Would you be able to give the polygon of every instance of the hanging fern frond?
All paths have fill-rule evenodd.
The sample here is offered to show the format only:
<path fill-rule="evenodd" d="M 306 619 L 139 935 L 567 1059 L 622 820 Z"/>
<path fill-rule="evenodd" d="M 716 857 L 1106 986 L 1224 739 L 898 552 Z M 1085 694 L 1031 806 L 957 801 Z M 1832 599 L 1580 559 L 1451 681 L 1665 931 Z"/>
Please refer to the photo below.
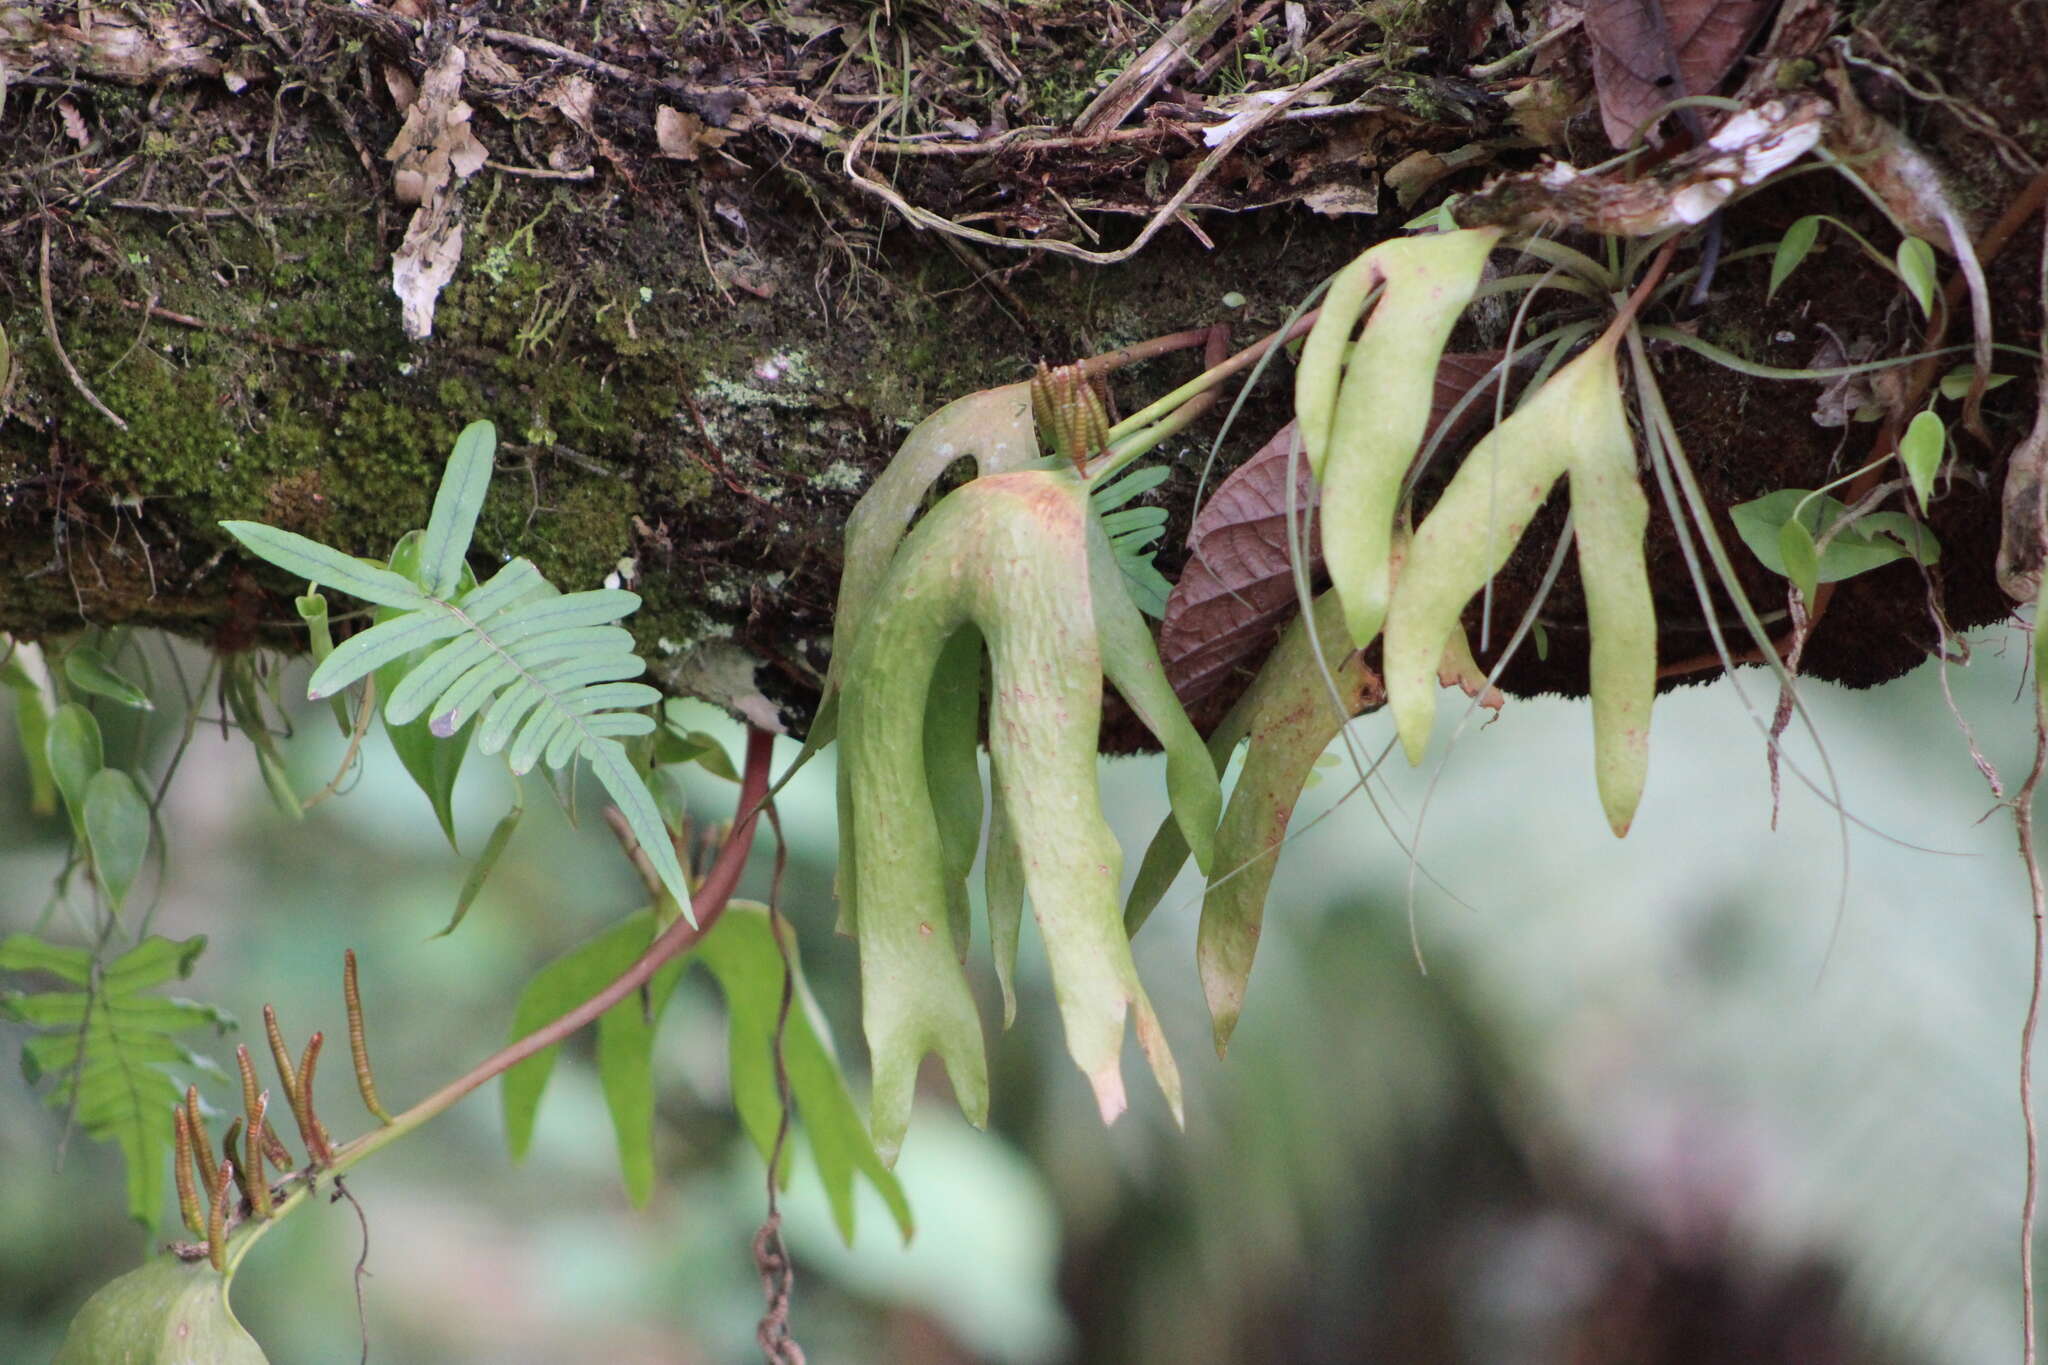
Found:
<path fill-rule="evenodd" d="M 0 971 L 47 974 L 80 990 L 0 991 L 0 1017 L 43 1030 L 23 1043 L 22 1066 L 31 1083 L 53 1076 L 56 1082 L 45 1098 L 91 1138 L 117 1145 L 123 1153 L 130 1215 L 154 1229 L 162 1211 L 165 1170 L 173 1142 L 172 1110 L 184 1089 L 164 1068 L 214 1069 L 176 1040 L 174 1035 L 207 1026 L 223 1033 L 236 1026 L 232 1017 L 209 1005 L 149 994 L 154 988 L 189 974 L 207 940 L 198 936 L 181 941 L 152 936 L 95 971 L 92 953 L 23 934 L 0 940 Z"/>
<path fill-rule="evenodd" d="M 662 699 L 655 688 L 635 681 L 646 665 L 633 651 L 631 634 L 614 624 L 640 607 L 640 596 L 618 588 L 562 593 L 527 559 L 514 558 L 484 583 L 461 588 L 465 558 L 493 465 L 495 434 L 489 423 L 477 422 L 463 431 L 445 472 L 410 575 L 369 563 L 295 533 L 255 522 L 225 521 L 220 525 L 249 551 L 287 571 L 384 607 L 383 620 L 334 647 L 308 680 L 309 699 L 332 696 L 388 664 L 412 661 L 383 704 L 387 726 L 400 727 L 426 715 L 433 735 L 447 740 L 475 718 L 472 741 L 483 754 L 503 753 L 513 774 L 522 775 L 540 763 L 557 770 L 578 756 L 588 762 L 686 917 L 692 913 L 684 879 L 652 793 L 620 741 L 653 731 L 654 718 L 638 710 Z"/>
<path fill-rule="evenodd" d="M 1154 563 L 1154 546 L 1164 533 L 1168 513 L 1161 507 L 1124 507 L 1127 503 L 1165 483 L 1171 472 L 1163 466 L 1134 471 L 1092 490 L 1090 501 L 1110 541 L 1128 593 L 1141 610 L 1155 619 L 1162 618 L 1172 585 L 1159 571 Z"/>

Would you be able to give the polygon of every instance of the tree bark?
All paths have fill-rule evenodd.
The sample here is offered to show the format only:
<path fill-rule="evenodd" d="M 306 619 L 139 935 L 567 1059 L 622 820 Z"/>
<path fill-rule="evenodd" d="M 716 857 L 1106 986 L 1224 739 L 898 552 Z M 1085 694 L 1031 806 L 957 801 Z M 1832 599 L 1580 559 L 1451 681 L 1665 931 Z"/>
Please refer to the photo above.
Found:
<path fill-rule="evenodd" d="M 151 5 L 17 4 L 0 25 L 0 629 L 26 639 L 127 622 L 203 636 L 225 649 L 292 645 L 291 583 L 232 554 L 219 519 L 263 519 L 374 557 L 424 519 L 441 462 L 464 423 L 497 422 L 502 466 L 475 543 L 481 556 L 526 555 L 564 589 L 619 576 L 647 599 L 631 625 L 668 686 L 764 700 L 800 730 L 823 680 L 844 517 L 911 423 L 947 400 L 1057 362 L 1224 320 L 1244 343 L 1279 325 L 1317 280 L 1448 193 L 1535 162 L 1537 143 L 1582 163 L 1602 156 L 1582 39 L 1565 33 L 1523 64 L 1483 66 L 1567 11 L 1438 1 L 1302 7 L 1200 6 L 1176 38 L 1172 5 L 873 9 L 820 3 L 781 22 L 679 17 L 675 7 L 509 3 L 492 12 L 424 3 L 183 0 Z M 1997 217 L 2048 152 L 2047 21 L 2019 6 L 1976 2 L 1974 25 L 1932 0 L 1858 8 L 1845 78 L 1936 155 L 1982 223 Z M 1868 430 L 1813 427 L 1814 386 L 1768 385 L 1666 360 L 1717 506 L 1830 477 L 1867 459 Z M 1760 263 L 1728 268 L 1698 327 L 1774 365 L 1808 365 L 1823 332 L 1910 352 L 1914 321 L 1838 241 L 1765 308 Z M 2033 362 L 1987 404 L 1988 443 L 1971 442 L 1936 515 L 1950 623 L 1961 628 L 2005 613 L 1990 571 L 2001 460 L 2032 413 Z M 1807 657 L 1821 674 L 1867 684 L 1904 671 L 1931 643 L 1926 584 L 1909 564 L 1846 584 Z M 1879 236 L 1883 221 L 1832 176 L 1776 190 L 1728 225 L 1728 249 L 1772 241 L 1799 213 L 1834 212 Z M 2001 340 L 2036 343 L 2036 230 L 1992 263 Z M 1260 105 L 1244 93 L 1323 83 L 1219 156 L 1202 134 Z M 1212 426 L 1176 450 L 1168 547 L 1184 534 Z M 1524 689 L 1584 690 L 1567 624 L 1550 661 L 1514 675 Z M 1283 417 L 1286 386 L 1269 379 L 1224 458 L 1252 450 Z M 1119 379 L 1127 404 L 1194 373 L 1195 359 L 1177 355 Z M 1698 603 L 1652 534 L 1661 601 Z M 1144 237 L 1115 265 L 1079 259 Z M 1829 48 L 1799 76 L 1824 89 Z M 1921 98 L 1941 80 L 1976 102 Z"/>

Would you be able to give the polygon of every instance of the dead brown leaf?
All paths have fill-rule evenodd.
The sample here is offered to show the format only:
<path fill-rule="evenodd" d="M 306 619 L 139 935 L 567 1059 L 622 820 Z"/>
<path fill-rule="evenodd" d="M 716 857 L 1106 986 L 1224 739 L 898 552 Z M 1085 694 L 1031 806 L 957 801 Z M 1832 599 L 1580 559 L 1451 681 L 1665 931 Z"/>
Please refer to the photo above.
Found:
<path fill-rule="evenodd" d="M 698 115 L 663 106 L 657 109 L 655 122 L 657 143 L 662 156 L 687 161 L 697 161 L 704 150 L 716 150 L 734 135 L 731 131 L 708 127 Z"/>
<path fill-rule="evenodd" d="M 393 164 L 393 192 L 402 203 L 417 205 L 392 265 L 392 286 L 402 303 L 404 332 L 416 341 L 431 335 L 436 301 L 460 262 L 463 233 L 456 202 L 460 183 L 481 169 L 488 153 L 470 127 L 471 107 L 460 98 L 467 56 L 460 43 L 451 43 L 425 74 L 405 112 L 405 122 L 385 155 Z M 404 87 L 387 79 L 395 99 Z"/>
<path fill-rule="evenodd" d="M 76 105 L 67 96 L 58 100 L 56 108 L 65 133 L 77 146 L 83 148 L 91 141 L 90 134 L 83 117 Z"/>
<path fill-rule="evenodd" d="M 1625 148 L 1641 128 L 1653 146 L 1659 140 L 1655 127 L 1646 127 L 1675 97 L 1714 93 L 1773 8 L 1773 0 L 1588 0 L 1584 24 L 1593 48 L 1593 67 L 1604 131 L 1615 148 Z"/>

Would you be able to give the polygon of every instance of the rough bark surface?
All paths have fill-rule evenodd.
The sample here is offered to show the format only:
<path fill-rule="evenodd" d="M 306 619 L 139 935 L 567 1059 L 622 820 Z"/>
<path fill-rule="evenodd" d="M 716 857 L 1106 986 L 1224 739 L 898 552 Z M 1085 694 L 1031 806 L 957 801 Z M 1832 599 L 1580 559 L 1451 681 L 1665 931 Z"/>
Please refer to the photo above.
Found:
<path fill-rule="evenodd" d="M 648 599 L 633 627 L 672 687 L 724 640 L 759 664 L 758 687 L 801 729 L 823 675 L 843 518 L 907 427 L 941 402 L 1055 362 L 1226 319 L 1245 342 L 1277 325 L 1316 280 L 1444 195 L 1535 162 L 1539 146 L 1583 164 L 1604 155 L 1584 44 L 1571 35 L 1501 75 L 1475 68 L 1570 15 L 1570 7 L 1427 1 L 1308 7 L 1299 33 L 1272 6 L 1231 9 L 1182 62 L 1152 63 L 1123 123 L 1070 134 L 1123 60 L 1156 49 L 1176 6 L 812 6 L 803 16 L 649 5 L 180 2 L 148 5 L 16 4 L 0 17 L 0 629 L 29 639 L 121 622 L 169 627 L 232 648 L 291 644 L 290 583 L 233 555 L 217 520 L 259 518 L 374 556 L 423 520 L 440 463 L 464 423 L 488 416 L 501 430 L 501 470 L 476 541 L 482 555 L 527 555 L 564 588 L 620 574 Z M 1937 158 L 1980 227 L 2000 216 L 2048 156 L 2048 19 L 2025 5 L 1902 0 L 1822 15 L 1846 41 L 1780 76 L 1824 90 L 1833 71 Z M 1764 383 L 1674 356 L 1659 362 L 1717 504 L 1822 482 L 1867 460 L 1871 427 L 1815 427 L 1816 386 Z M 1920 326 L 1895 288 L 1837 240 L 1765 306 L 1766 257 L 1729 264 L 1694 326 L 1752 360 L 1805 366 L 1828 336 L 1907 352 Z M 1992 574 L 2001 461 L 2033 410 L 2031 362 L 1986 404 L 1987 441 L 1962 440 L 1959 473 L 1931 518 L 1947 549 L 1938 582 L 1956 627 L 2005 614 Z M 1820 675 L 1871 684 L 1910 668 L 1935 640 L 1922 575 L 1903 563 L 1846 584 L 1805 656 Z M 1883 223 L 1843 181 L 1815 174 L 1754 201 L 1728 223 L 1727 252 L 1773 240 L 1801 213 L 1832 212 L 1880 235 Z M 2038 345 L 2034 226 L 1990 266 L 2000 340 Z M 1544 613 L 1552 648 L 1513 675 L 1521 690 L 1584 690 L 1570 581 Z M 1666 532 L 1651 539 L 1668 658 L 1700 648 L 1698 607 Z M 1323 79 L 1307 117 L 1274 117 L 1221 158 L 1201 136 L 1270 91 Z M 451 268 L 425 337 L 408 336 L 393 260 Z M 1212 426 L 1189 434 L 1164 495 L 1180 542 Z M 1284 418 L 1284 386 L 1269 382 L 1224 453 L 1242 459 Z M 1070 243 L 1067 256 L 906 227 L 903 206 L 1007 239 Z M 1194 360 L 1173 356 L 1121 377 L 1127 405 L 1193 372 Z M 1070 256 L 1127 244 L 1182 187 L 1193 192 L 1130 259 L 1106 266 Z M 1500 609 L 1539 573 L 1548 550 L 1509 570 Z M 1506 316 L 1474 322 L 1472 344 L 1497 344 Z M 1750 565 L 1760 598 L 1783 588 Z"/>

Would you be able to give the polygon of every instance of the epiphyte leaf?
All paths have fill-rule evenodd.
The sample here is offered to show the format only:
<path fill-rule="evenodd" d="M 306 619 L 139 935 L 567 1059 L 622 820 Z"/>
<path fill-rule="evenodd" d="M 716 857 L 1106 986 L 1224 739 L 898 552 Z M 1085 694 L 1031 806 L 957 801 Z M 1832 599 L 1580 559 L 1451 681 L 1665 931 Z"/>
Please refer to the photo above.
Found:
<path fill-rule="evenodd" d="M 1159 742 L 1167 758 L 1167 783 L 1171 808 L 1198 866 L 1206 874 L 1211 870 L 1222 800 L 1218 775 L 1201 738 L 1189 720 L 1163 670 L 1149 628 L 1123 589 L 1111 549 L 1098 524 L 1090 526 L 1088 549 L 1092 599 L 1103 675 Z"/>
<path fill-rule="evenodd" d="M 84 819 L 88 849 L 96 878 L 118 915 L 147 854 L 152 817 L 147 799 L 127 771 L 104 767 L 89 780 L 85 788 Z"/>
<path fill-rule="evenodd" d="M 1953 400 L 1965 397 L 1974 386 L 1977 372 L 1973 365 L 1965 364 L 1954 367 L 1943 375 L 1939 383 L 1939 393 L 1944 398 Z M 1986 377 L 1984 388 L 1986 392 L 2001 387 L 2015 379 L 2014 375 L 2002 373 L 1992 373 Z"/>
<path fill-rule="evenodd" d="M 23 1044 L 23 1064 L 34 1077 L 56 1079 L 45 1100 L 51 1107 L 69 1112 L 78 1127 L 96 1140 L 117 1144 L 124 1156 L 129 1214 L 153 1230 L 160 1219 L 165 1174 L 172 1145 L 171 1110 L 184 1093 L 164 1067 L 192 1067 L 197 1061 L 174 1035 L 205 1026 L 224 1032 L 234 1026 L 232 1018 L 211 1006 L 146 993 L 187 974 L 206 944 L 202 936 L 179 941 L 152 936 L 104 966 L 96 989 L 0 992 L 0 1016 L 44 1031 Z M 76 960 L 28 936 L 18 935 L 0 941 L 0 971 L 51 971 L 70 984 L 83 985 L 67 967 Z"/>
<path fill-rule="evenodd" d="M 85 841 L 84 815 L 86 788 L 92 776 L 104 767 L 103 744 L 97 721 L 85 707 L 76 703 L 65 703 L 50 717 L 45 738 L 45 754 L 53 781 L 70 816 L 75 836 L 82 845 Z"/>
<path fill-rule="evenodd" d="M 1306 342 L 1296 382 L 1296 410 L 1305 449 L 1324 491 L 1322 548 L 1355 645 L 1362 647 L 1380 632 L 1388 604 L 1391 547 L 1401 486 L 1426 433 L 1435 393 L 1434 377 L 1451 331 L 1476 289 L 1488 254 L 1502 233 L 1490 227 L 1382 241 L 1341 271 Z M 1383 291 L 1355 344 L 1349 338 L 1355 311 L 1335 308 L 1341 290 L 1355 295 L 1366 281 L 1378 281 Z M 1341 383 L 1334 372 L 1337 360 L 1344 362 Z"/>
<path fill-rule="evenodd" d="M 910 1210 L 898 1180 L 880 1158 L 847 1089 L 830 1035 L 805 985 L 792 926 L 782 920 L 783 938 L 795 973 L 794 992 L 783 1041 L 784 1060 L 794 1105 L 842 1237 L 851 1244 L 854 1233 L 854 1177 L 864 1175 L 881 1195 L 906 1241 L 914 1230 Z M 774 1033 L 783 983 L 783 963 L 765 906 L 735 901 L 696 949 L 696 956 L 715 976 L 727 1003 L 733 1097 L 743 1125 L 765 1160 L 772 1148 L 779 1111 L 773 1056 Z"/>
<path fill-rule="evenodd" d="M 1795 221 L 1781 239 L 1774 254 L 1767 289 L 1767 301 L 1773 297 L 1786 278 L 1802 263 L 1815 244 L 1821 220 L 1821 215 L 1806 215 Z"/>
<path fill-rule="evenodd" d="M 303 808 L 294 789 L 282 754 L 264 716 L 252 656 L 238 655 L 230 658 L 223 672 L 222 693 L 233 721 L 250 742 L 263 780 L 276 808 L 290 820 L 302 818 Z"/>
<path fill-rule="evenodd" d="M 1926 240 L 1908 235 L 1897 248 L 1896 266 L 1900 279 L 1921 309 L 1923 315 L 1930 313 L 1937 281 L 1936 265 L 1933 249 Z"/>
<path fill-rule="evenodd" d="M 452 933 L 464 919 L 517 827 L 525 808 L 523 784 L 515 782 L 514 803 L 495 825 L 482 852 L 465 877 L 450 921 L 436 937 Z"/>
<path fill-rule="evenodd" d="M 682 699 L 670 699 L 664 706 L 662 723 L 655 742 L 654 761 L 657 765 L 694 763 L 712 775 L 737 784 L 742 778 L 723 745 L 715 736 L 703 730 L 690 728 L 686 702 Z"/>
<path fill-rule="evenodd" d="M 458 848 L 453 819 L 452 795 L 469 745 L 469 735 L 459 731 L 446 738 L 433 733 L 429 720 L 423 717 L 401 724 L 393 724 L 387 713 L 383 718 L 385 733 L 406 772 L 425 795 L 452 849 Z M 388 562 L 392 571 L 416 581 L 421 574 L 423 532 L 413 531 L 400 538 Z M 409 670 L 426 657 L 425 649 L 381 665 L 375 672 L 377 697 L 388 701 L 405 681 Z M 458 576 L 458 592 L 466 593 L 475 586 L 474 575 L 464 563 Z M 378 608 L 375 623 L 387 622 L 400 614 L 395 608 Z M 316 653 L 316 667 L 326 659 Z"/>
<path fill-rule="evenodd" d="M 1785 574 L 1809 605 L 1814 601 L 1819 575 L 1819 560 L 1812 533 L 1796 517 L 1787 519 L 1779 528 L 1778 545 Z"/>
<path fill-rule="evenodd" d="M 1217 832 L 1215 864 L 1204 899 L 1197 939 L 1197 961 L 1219 1056 L 1225 1051 L 1241 1012 L 1269 889 L 1292 812 L 1321 755 L 1353 715 L 1383 699 L 1376 677 L 1345 644 L 1339 603 L 1327 592 L 1316 603 L 1312 620 L 1297 616 L 1236 708 L 1228 730 L 1250 735 L 1250 747 Z"/>
<path fill-rule="evenodd" d="M 1475 445 L 1413 536 L 1389 613 L 1383 656 L 1389 705 L 1409 761 L 1419 763 L 1433 728 L 1440 664 L 1466 604 L 1506 562 L 1555 481 L 1569 472 L 1579 561 L 1591 638 L 1589 673 L 1596 774 L 1603 810 L 1617 835 L 1628 829 L 1647 773 L 1649 713 L 1654 694 L 1656 633 L 1643 550 L 1648 508 L 1638 478 L 1633 436 L 1621 402 L 1615 349 L 1618 337 L 1607 337 L 1564 366 L 1507 420 Z"/>
<path fill-rule="evenodd" d="M 316 668 L 334 649 L 326 598 L 316 588 L 294 599 L 295 609 L 308 630 L 310 653 Z M 328 701 L 339 731 L 345 738 L 352 734 L 354 728 L 345 699 L 337 695 Z"/>
<path fill-rule="evenodd" d="M 765 1155 L 778 1125 L 772 1047 L 783 972 L 764 906 L 736 900 L 698 943 L 654 974 L 644 998 L 631 996 L 600 1017 L 596 1046 L 598 1072 L 614 1126 L 624 1183 L 635 1203 L 643 1205 L 654 1187 L 652 1046 L 656 1026 L 687 962 L 700 960 L 710 969 L 727 1001 L 734 1101 L 743 1125 Z M 900 1186 L 876 1155 L 842 1080 L 826 1029 L 817 1021 L 800 976 L 784 1039 L 785 1062 L 798 1112 L 843 1235 L 852 1237 L 854 1173 L 866 1174 L 887 1202 L 907 1238 L 911 1226 Z M 556 1019 L 615 979 L 645 951 L 657 930 L 652 912 L 641 910 L 576 947 L 537 973 L 519 997 L 510 1036 L 518 1038 Z M 560 1050 L 549 1047 L 506 1071 L 501 1092 L 509 1150 L 516 1161 L 530 1148 L 538 1106 Z"/>
<path fill-rule="evenodd" d="M 71 1323 L 52 1365 L 267 1365 L 267 1357 L 235 1316 L 228 1301 L 229 1276 L 215 1270 L 205 1258 L 188 1261 L 161 1255 L 101 1287 L 83 1305 Z"/>
<path fill-rule="evenodd" d="M 81 642 L 70 648 L 64 655 L 64 670 L 67 681 L 82 692 L 106 698 L 120 705 L 143 711 L 153 710 L 153 704 L 145 692 L 113 670 L 97 647 Z"/>
<path fill-rule="evenodd" d="M 1800 489 L 1784 489 L 1730 509 L 1731 520 L 1745 544 L 1770 571 L 1791 578 L 1780 540 L 1780 528 L 1797 513 L 1819 552 L 1815 584 L 1843 580 L 1906 557 L 1928 565 L 1939 561 L 1941 549 L 1929 528 L 1897 512 L 1870 513 L 1842 526 L 1849 510 L 1839 500 Z"/>
<path fill-rule="evenodd" d="M 1946 431 L 1941 418 L 1930 408 L 1915 415 L 1899 441 L 1899 454 L 1922 512 L 1926 511 L 1935 476 L 1939 469 L 1946 446 Z"/>
<path fill-rule="evenodd" d="M 391 568 L 374 566 L 301 536 L 251 522 L 222 523 L 253 552 L 294 571 L 394 610 L 369 628 L 338 646 L 317 666 L 307 685 L 310 699 L 332 695 L 373 671 L 405 660 L 403 676 L 389 675 L 385 720 L 399 727 L 425 715 L 430 737 L 451 739 L 474 717 L 474 744 L 485 754 L 506 750 L 507 765 L 516 777 L 542 761 L 556 769 L 579 756 L 588 762 L 629 823 L 669 895 L 690 915 L 688 891 L 653 795 L 618 741 L 653 730 L 654 719 L 635 710 L 660 699 L 653 687 L 623 682 L 646 671 L 627 634 L 611 625 L 640 606 L 638 595 L 615 588 L 560 594 L 529 561 L 513 559 L 486 583 L 466 588 L 464 555 L 488 476 L 495 437 L 486 423 L 467 427 L 446 472 L 430 529 L 400 542 Z M 446 831 L 445 787 L 453 784 L 453 767 L 421 776 L 417 752 L 408 766 L 435 801 Z M 282 771 L 266 762 L 266 778 Z"/>
<path fill-rule="evenodd" d="M 843 770 L 852 776 L 853 874 L 864 987 L 863 1015 L 874 1063 L 873 1128 L 880 1151 L 892 1158 L 906 1128 L 918 1065 L 927 1051 L 939 1052 L 969 1119 L 986 1121 L 987 1077 L 976 1006 L 943 932 L 947 911 L 939 838 L 920 759 L 925 686 L 947 640 L 969 620 L 979 627 L 992 659 L 991 763 L 1013 835 L 1021 849 L 1058 851 L 1025 858 L 1025 882 L 1050 962 L 1070 1054 L 1088 1078 L 1106 1121 L 1126 1104 L 1119 1063 L 1130 1018 L 1172 1110 L 1180 1114 L 1178 1072 L 1131 958 L 1114 897 L 1122 856 L 1102 817 L 1095 762 L 1103 672 L 1091 600 L 1086 492 L 1069 471 L 1037 470 L 983 477 L 944 497 L 907 538 L 884 579 L 849 665 L 842 720 Z"/>
<path fill-rule="evenodd" d="M 58 798 L 47 743 L 54 702 L 48 684 L 48 674 L 39 645 L 8 640 L 4 660 L 0 660 L 0 683 L 16 693 L 15 720 L 20 746 L 30 776 L 30 809 L 34 815 L 45 816 L 55 813 Z"/>
<path fill-rule="evenodd" d="M 1189 706 L 1212 692 L 1239 668 L 1256 662 L 1298 606 L 1286 527 L 1286 478 L 1295 426 L 1290 422 L 1216 487 L 1189 530 L 1189 557 L 1168 600 L 1158 642 L 1162 661 L 1178 696 Z M 1468 403 L 1454 419 L 1449 414 L 1471 390 L 1495 377 L 1503 352 L 1444 353 L 1436 371 L 1428 429 L 1454 441 L 1486 416 L 1487 402 Z M 1310 554 L 1308 576 L 1312 581 L 1322 570 L 1321 549 L 1305 525 L 1318 499 L 1305 457 L 1297 451 L 1291 459 L 1296 472 L 1295 511 L 1303 526 L 1302 540 Z"/>

